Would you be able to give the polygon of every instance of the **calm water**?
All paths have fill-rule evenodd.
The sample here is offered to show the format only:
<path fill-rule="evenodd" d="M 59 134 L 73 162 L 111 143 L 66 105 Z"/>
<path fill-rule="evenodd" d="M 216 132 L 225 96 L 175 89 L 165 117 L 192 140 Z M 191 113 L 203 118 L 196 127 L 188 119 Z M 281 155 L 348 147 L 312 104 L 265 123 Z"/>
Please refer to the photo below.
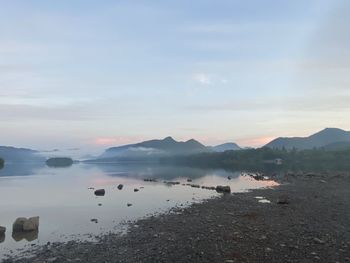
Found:
<path fill-rule="evenodd" d="M 93 239 L 95 235 L 112 231 L 121 231 L 122 223 L 128 220 L 134 220 L 152 214 L 166 211 L 175 206 L 183 206 L 219 195 L 216 191 L 194 188 L 180 184 L 171 186 L 164 183 L 163 180 L 187 183 L 188 178 L 192 178 L 194 184 L 209 186 L 224 185 L 230 185 L 233 192 L 240 192 L 259 187 L 273 186 L 275 183 L 271 181 L 256 181 L 247 176 L 222 170 L 207 170 L 184 167 L 150 166 L 140 165 L 100 165 L 76 164 L 68 168 L 51 168 L 34 165 L 10 165 L 0 171 L 0 225 L 7 228 L 5 237 L 0 238 L 0 259 L 12 251 L 23 250 L 35 244 L 44 244 L 48 242 L 63 241 L 74 239 Z M 40 223 L 39 232 L 21 236 L 12 236 L 12 224 L 17 217 L 30 217 L 33 216 L 40 216 Z M 102 188 L 106 189 L 106 195 L 102 197 L 96 197 L 90 187 L 97 189 Z M 143 182 L 144 178 L 157 178 L 158 182 Z M 123 184 L 124 188 L 120 192 L 117 188 L 117 184 Z M 134 192 L 134 188 L 139 188 L 140 192 Z M 92 222 L 91 219 L 97 219 L 98 223 Z M 233 177 L 230 181 L 227 176 Z M 133 205 L 128 207 L 128 202 Z"/>

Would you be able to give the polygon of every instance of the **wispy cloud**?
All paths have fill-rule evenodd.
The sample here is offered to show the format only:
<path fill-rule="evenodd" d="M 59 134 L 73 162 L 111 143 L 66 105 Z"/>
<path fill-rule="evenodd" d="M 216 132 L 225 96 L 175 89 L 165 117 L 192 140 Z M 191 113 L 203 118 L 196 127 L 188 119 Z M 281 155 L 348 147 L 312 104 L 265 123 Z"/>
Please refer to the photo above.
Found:
<path fill-rule="evenodd" d="M 208 86 L 209 85 L 224 84 L 228 83 L 228 81 L 227 79 L 215 74 L 201 73 L 195 73 L 192 75 L 192 79 L 199 84 Z"/>
<path fill-rule="evenodd" d="M 192 77 L 194 81 L 195 81 L 201 84 L 206 85 L 210 85 L 212 84 L 212 80 L 210 75 L 205 73 L 194 73 Z"/>
<path fill-rule="evenodd" d="M 145 137 L 141 136 L 114 136 L 110 137 L 97 137 L 90 141 L 90 145 L 91 144 L 99 146 L 117 146 L 122 145 L 131 144 L 147 140 Z"/>

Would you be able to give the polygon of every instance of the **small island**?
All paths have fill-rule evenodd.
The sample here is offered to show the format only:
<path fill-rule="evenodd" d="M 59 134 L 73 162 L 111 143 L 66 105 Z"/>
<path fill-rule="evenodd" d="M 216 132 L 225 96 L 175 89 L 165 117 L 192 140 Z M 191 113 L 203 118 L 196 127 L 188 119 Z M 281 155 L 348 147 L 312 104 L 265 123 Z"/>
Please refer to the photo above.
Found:
<path fill-rule="evenodd" d="M 65 157 L 53 157 L 55 158 L 50 158 L 47 160 L 46 161 L 46 165 L 50 167 L 68 167 L 72 165 L 73 164 L 73 160 L 71 158 Z"/>

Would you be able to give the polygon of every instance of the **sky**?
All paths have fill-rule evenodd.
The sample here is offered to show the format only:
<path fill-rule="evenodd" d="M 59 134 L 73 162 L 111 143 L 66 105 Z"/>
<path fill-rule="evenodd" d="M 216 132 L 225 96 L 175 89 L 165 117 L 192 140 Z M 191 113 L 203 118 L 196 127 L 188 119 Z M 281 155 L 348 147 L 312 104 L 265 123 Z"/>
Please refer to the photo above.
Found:
<path fill-rule="evenodd" d="M 112 146 L 169 136 L 179 140 L 194 138 L 209 146 L 233 140 L 243 146 L 260 146 L 279 136 L 306 136 L 326 127 L 338 127 L 350 131 L 350 4 L 348 0 L 295 0 L 285 1 L 259 0 L 237 1 L 233 0 L 117 1 L 62 0 L 58 1 L 0 0 L 0 145 L 8 145 L 46 150 L 56 148 L 78 148 L 97 151 Z"/>

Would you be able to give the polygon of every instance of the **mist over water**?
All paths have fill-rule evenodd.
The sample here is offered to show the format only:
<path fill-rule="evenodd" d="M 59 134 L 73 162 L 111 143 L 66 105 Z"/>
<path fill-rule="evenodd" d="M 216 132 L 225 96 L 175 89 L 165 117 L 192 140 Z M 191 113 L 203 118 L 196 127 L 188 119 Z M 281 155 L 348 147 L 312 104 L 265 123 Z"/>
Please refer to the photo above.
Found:
<path fill-rule="evenodd" d="M 25 249 L 34 244 L 44 244 L 48 242 L 66 241 L 74 239 L 91 240 L 97 235 L 111 231 L 120 232 L 123 228 L 122 223 L 128 220 L 135 220 L 141 217 L 160 212 L 165 212 L 174 206 L 185 207 L 195 202 L 220 195 L 215 191 L 192 187 L 185 185 L 188 179 L 192 180 L 191 184 L 196 184 L 204 186 L 230 185 L 233 192 L 240 192 L 255 188 L 275 185 L 274 181 L 257 181 L 247 176 L 241 176 L 241 172 L 230 172 L 223 170 L 210 170 L 177 166 L 173 166 L 122 164 L 85 164 L 79 163 L 67 168 L 49 168 L 40 164 L 24 164 L 20 165 L 10 164 L 0 171 L 0 224 L 7 228 L 6 235 L 0 242 L 0 258 L 16 249 Z M 12 225 L 17 217 L 31 217 L 40 216 L 39 232 L 33 232 L 20 236 L 12 235 Z M 106 195 L 98 197 L 93 194 L 95 189 L 105 189 Z M 181 182 L 177 185 L 167 184 L 163 181 Z M 144 179 L 157 179 L 157 182 L 145 182 Z M 117 190 L 118 184 L 123 184 L 123 190 Z M 140 191 L 134 192 L 135 187 Z"/>

